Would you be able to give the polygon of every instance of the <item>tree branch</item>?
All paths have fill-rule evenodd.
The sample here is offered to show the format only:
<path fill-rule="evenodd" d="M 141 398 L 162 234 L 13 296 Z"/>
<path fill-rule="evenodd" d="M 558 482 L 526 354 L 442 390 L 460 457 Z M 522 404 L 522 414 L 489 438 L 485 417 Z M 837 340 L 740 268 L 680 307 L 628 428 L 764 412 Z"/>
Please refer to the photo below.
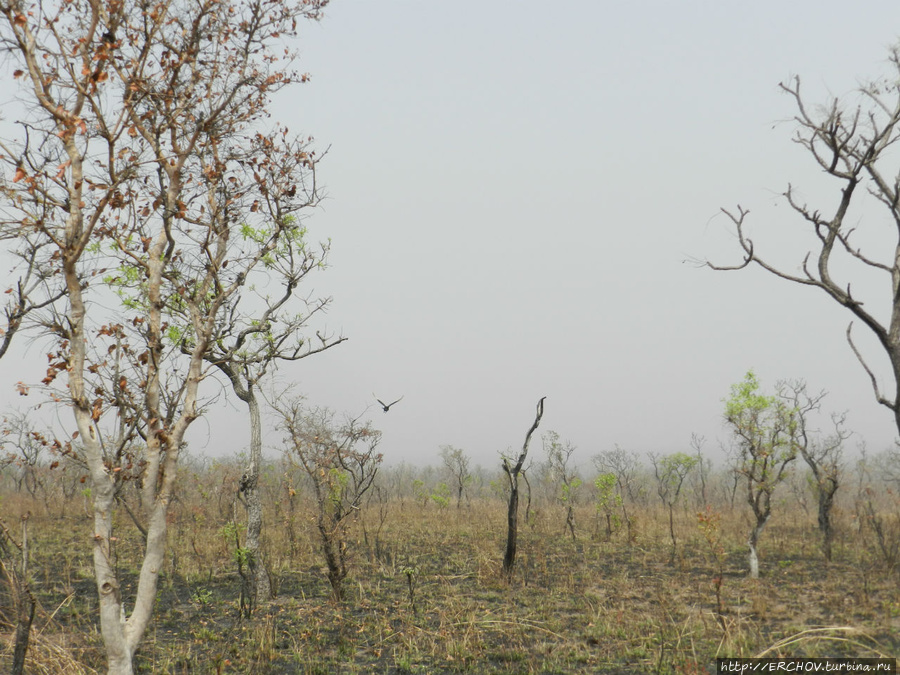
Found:
<path fill-rule="evenodd" d="M 869 377 L 872 384 L 875 396 L 878 403 L 887 407 L 892 411 L 897 412 L 898 404 L 896 399 L 892 402 L 883 396 L 880 391 L 876 378 L 874 374 L 867 364 L 852 340 L 851 332 L 853 323 L 851 322 L 848 326 L 846 333 L 847 340 L 853 352 Z"/>

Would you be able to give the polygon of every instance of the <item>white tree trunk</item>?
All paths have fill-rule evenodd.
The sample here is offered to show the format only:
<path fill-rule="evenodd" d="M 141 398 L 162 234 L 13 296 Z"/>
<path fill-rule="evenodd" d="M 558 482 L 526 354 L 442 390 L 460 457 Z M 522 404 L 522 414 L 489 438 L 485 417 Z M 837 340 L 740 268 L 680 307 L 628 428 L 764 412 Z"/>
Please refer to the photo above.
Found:
<path fill-rule="evenodd" d="M 748 540 L 749 553 L 748 558 L 750 570 L 749 574 L 751 579 L 759 579 L 758 541 L 761 533 L 768 522 L 769 516 L 767 516 L 760 520 L 758 519 L 756 524 L 752 531 Z"/>
<path fill-rule="evenodd" d="M 95 426 L 92 407 L 85 394 L 84 372 L 86 356 L 83 336 L 84 324 L 84 303 L 75 269 L 72 264 L 65 270 L 70 302 L 69 313 L 73 336 L 70 358 L 69 382 L 74 414 L 90 475 L 94 514 L 92 540 L 95 577 L 98 589 L 101 631 L 106 649 L 109 675 L 133 675 L 133 655 L 141 642 L 151 617 L 156 599 L 158 577 L 162 567 L 167 540 L 167 514 L 174 490 L 180 449 L 184 435 L 189 425 L 196 417 L 196 401 L 205 343 L 200 339 L 192 355 L 185 388 L 183 413 L 169 430 L 167 447 L 164 459 L 159 458 L 159 440 L 147 444 L 148 467 L 144 473 L 143 504 L 147 518 L 147 530 L 145 552 L 139 575 L 134 608 L 129 617 L 122 601 L 116 570 L 112 517 L 117 482 L 107 469 L 103 446 Z M 153 402 L 153 389 L 158 386 L 158 377 L 149 379 L 147 399 Z"/>
<path fill-rule="evenodd" d="M 759 565 L 757 547 L 752 541 L 749 545 L 749 564 L 750 570 L 749 574 L 752 579 L 759 579 Z"/>

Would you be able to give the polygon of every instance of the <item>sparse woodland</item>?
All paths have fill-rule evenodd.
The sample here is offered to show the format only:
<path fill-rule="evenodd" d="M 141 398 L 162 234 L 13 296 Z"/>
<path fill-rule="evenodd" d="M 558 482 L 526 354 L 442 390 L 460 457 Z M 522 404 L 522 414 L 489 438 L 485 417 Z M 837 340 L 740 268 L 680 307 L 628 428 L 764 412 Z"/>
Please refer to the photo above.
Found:
<path fill-rule="evenodd" d="M 873 455 L 860 450 L 839 414 L 820 424 L 825 397 L 794 381 L 766 390 L 751 372 L 733 387 L 722 414 L 730 444 L 725 463 L 713 464 L 700 437 L 673 454 L 602 448 L 579 467 L 575 445 L 541 425 L 545 398 L 540 399 L 520 451 L 491 461 L 446 444 L 429 468 L 390 463 L 389 441 L 362 415 L 327 410 L 289 391 L 262 396 L 273 370 L 340 345 L 345 339 L 322 319 L 332 299 L 315 297 L 307 278 L 327 267 L 330 243 L 313 243 L 303 221 L 319 203 L 319 153 L 313 139 L 269 119 L 273 94 L 308 80 L 295 64 L 297 22 L 318 20 L 328 0 L 36 0 L 0 0 L 0 34 L 6 91 L 14 90 L 16 120 L 0 136 L 0 242 L 13 270 L 5 281 L 0 360 L 27 334 L 48 356 L 34 382 L 0 382 L 23 396 L 23 412 L 8 411 L 0 424 L 0 671 L 16 673 L 598 673 L 708 673 L 717 656 L 894 656 L 900 651 L 900 456 L 896 449 Z M 728 270 L 756 264 L 789 281 L 821 288 L 875 334 L 900 378 L 900 271 L 858 251 L 841 227 L 856 185 L 866 182 L 900 224 L 900 183 L 878 169 L 882 151 L 894 143 L 900 108 L 886 102 L 897 86 L 864 90 L 877 114 L 844 115 L 837 105 L 807 116 L 797 79 L 784 88 L 799 107 L 797 140 L 843 188 L 839 211 L 829 220 L 785 194 L 821 242 L 817 269 L 795 277 L 768 266 L 748 236 L 743 208 L 730 214 L 744 258 Z M 185 434 L 228 391 L 246 406 L 251 442 L 246 454 L 205 460 L 190 453 Z M 891 277 L 895 307 L 885 327 L 828 273 L 833 249 Z M 881 391 L 866 361 L 851 341 L 879 401 L 900 419 L 900 401 Z M 263 407 L 281 422 L 263 440 Z M 263 442 L 282 450 L 263 457 Z"/>
<path fill-rule="evenodd" d="M 748 577 L 747 537 L 756 521 L 733 466 L 697 468 L 687 473 L 678 501 L 659 499 L 659 484 L 648 456 L 618 449 L 635 463 L 629 489 L 606 494 L 595 486 L 596 468 L 580 467 L 566 478 L 579 477 L 579 487 L 569 491 L 548 455 L 536 447 L 522 487 L 517 568 L 510 581 L 502 569 L 509 483 L 501 467 L 471 467 L 462 503 L 456 505 L 453 472 L 445 465 L 383 467 L 335 542 L 343 557 L 342 601 L 335 600 L 321 538 L 317 491 L 324 486 L 338 499 L 333 477 L 318 486 L 293 450 L 262 463 L 259 486 L 266 521 L 263 549 L 274 598 L 247 615 L 241 608 L 249 570 L 243 557 L 246 529 L 241 484 L 246 458 L 184 460 L 178 479 L 183 488 L 170 511 L 168 541 L 151 629 L 135 658 L 136 672 L 375 673 L 708 672 L 717 655 L 894 655 L 900 647 L 900 478 L 896 454 L 845 455 L 834 507 L 831 562 L 826 562 L 817 515 L 817 487 L 810 470 L 799 463 L 773 494 L 771 518 L 759 543 L 759 579 Z M 82 543 L 91 529 L 91 498 L 80 466 L 63 459 L 58 466 L 7 461 L 2 473 L 4 583 L 0 595 L 3 668 L 11 660 L 17 607 L 8 578 L 20 561 L 23 522 L 27 522 L 30 588 L 37 604 L 27 672 L 102 673 L 104 647 L 97 629 L 97 600 L 89 550 Z M 126 601 L 134 596 L 143 546 L 142 535 L 122 509 L 116 518 L 116 563 Z M 678 545 L 673 559 L 669 517 Z"/>

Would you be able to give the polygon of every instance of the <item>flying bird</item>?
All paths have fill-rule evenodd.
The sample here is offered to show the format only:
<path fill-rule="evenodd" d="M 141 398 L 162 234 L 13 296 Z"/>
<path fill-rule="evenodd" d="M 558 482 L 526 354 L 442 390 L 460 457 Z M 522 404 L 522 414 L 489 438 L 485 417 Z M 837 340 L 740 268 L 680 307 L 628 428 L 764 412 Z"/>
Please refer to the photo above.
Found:
<path fill-rule="evenodd" d="M 384 412 L 387 413 L 391 407 L 397 403 L 402 400 L 403 396 L 389 404 L 386 404 L 373 393 L 373 396 L 375 396 L 376 400 L 382 407 Z"/>

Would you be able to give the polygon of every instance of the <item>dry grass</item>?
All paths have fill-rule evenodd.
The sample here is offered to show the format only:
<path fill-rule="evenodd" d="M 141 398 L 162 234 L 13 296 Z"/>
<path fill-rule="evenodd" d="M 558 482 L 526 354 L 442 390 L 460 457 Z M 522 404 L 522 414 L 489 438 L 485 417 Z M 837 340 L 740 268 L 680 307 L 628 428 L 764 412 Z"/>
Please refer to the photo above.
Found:
<path fill-rule="evenodd" d="M 653 506 L 635 509 L 634 540 L 629 543 L 621 530 L 609 542 L 588 506 L 578 511 L 579 541 L 563 536 L 564 515 L 560 508 L 545 506 L 521 526 L 518 569 L 513 583 L 505 582 L 500 572 L 506 513 L 501 500 L 477 500 L 462 509 L 395 500 L 388 504 L 380 533 L 377 505 L 369 506 L 352 531 L 355 555 L 346 603 L 332 602 L 310 520 L 310 506 L 298 501 L 292 513 L 273 491 L 267 509 L 266 552 L 278 586 L 278 598 L 249 620 L 240 620 L 238 609 L 239 582 L 229 542 L 221 535 L 234 510 L 211 489 L 191 489 L 173 511 L 167 562 L 160 584 L 156 618 L 137 659 L 141 673 L 599 673 L 709 673 L 716 656 L 878 656 L 900 651 L 900 593 L 896 571 L 885 566 L 873 541 L 861 535 L 848 514 L 841 516 L 834 563 L 826 564 L 820 555 L 814 523 L 807 517 L 774 517 L 761 542 L 763 579 L 746 579 L 744 542 L 749 523 L 740 509 L 722 511 L 721 533 L 725 550 L 721 615 L 717 608 L 713 582 L 718 572 L 692 509 L 681 509 L 677 523 L 678 552 L 673 565 L 666 512 Z M 60 515 L 36 515 L 32 520 L 32 584 L 45 608 L 39 614 L 29 664 L 34 673 L 91 673 L 103 663 L 89 553 L 89 524 L 79 502 Z M 119 566 L 127 598 L 142 543 L 124 518 L 120 523 Z M 3 625 L 0 671 L 11 657 L 11 625 Z M 5 498 L 4 507 L 10 518 L 34 505 Z"/>

